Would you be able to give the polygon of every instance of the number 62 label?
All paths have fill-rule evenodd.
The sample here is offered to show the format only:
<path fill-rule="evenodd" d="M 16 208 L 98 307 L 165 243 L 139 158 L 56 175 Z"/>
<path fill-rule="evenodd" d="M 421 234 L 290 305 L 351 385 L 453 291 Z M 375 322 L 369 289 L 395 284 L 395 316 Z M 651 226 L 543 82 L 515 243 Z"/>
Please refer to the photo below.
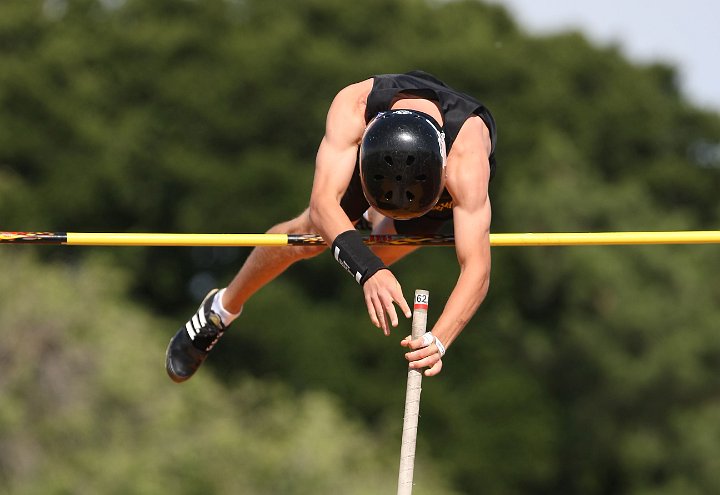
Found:
<path fill-rule="evenodd" d="M 428 307 L 428 294 L 426 293 L 416 293 L 415 295 L 414 306 L 415 309 L 427 309 Z"/>

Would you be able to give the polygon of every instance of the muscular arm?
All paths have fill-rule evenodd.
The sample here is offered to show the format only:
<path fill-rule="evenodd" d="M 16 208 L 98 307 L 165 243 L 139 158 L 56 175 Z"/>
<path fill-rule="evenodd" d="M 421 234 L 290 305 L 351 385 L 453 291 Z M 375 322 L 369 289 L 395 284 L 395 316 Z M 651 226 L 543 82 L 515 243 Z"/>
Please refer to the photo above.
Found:
<path fill-rule="evenodd" d="M 310 216 L 312 224 L 330 246 L 338 235 L 355 227 L 340 206 L 340 201 L 351 179 L 356 162 L 359 143 L 365 129 L 364 111 L 365 107 L 365 99 L 372 86 L 372 79 L 345 88 L 335 98 L 328 112 L 325 134 L 321 142 L 316 159 L 316 167 L 310 202 Z M 362 285 L 369 316 L 376 327 L 381 328 L 385 334 L 389 335 L 389 325 L 397 326 L 399 322 L 394 303 L 398 305 L 407 318 L 411 316 L 409 306 L 403 296 L 400 285 L 389 270 L 379 270 Z"/>
<path fill-rule="evenodd" d="M 340 206 L 340 201 L 350 181 L 355 165 L 359 142 L 365 127 L 362 85 L 366 83 L 358 83 L 342 90 L 334 99 L 327 116 L 325 134 L 317 152 L 315 173 L 310 201 L 310 213 L 311 221 L 329 245 L 340 233 L 354 228 L 350 220 Z"/>
<path fill-rule="evenodd" d="M 488 159 L 490 142 L 487 129 L 479 118 L 473 117 L 464 125 L 448 158 L 447 173 L 447 187 L 454 200 L 453 209 L 456 251 L 460 269 L 460 275 L 443 311 L 432 330 L 433 334 L 448 348 L 456 339 L 473 316 L 488 292 L 491 260 L 489 234 L 491 215 L 491 208 L 488 193 L 489 171 Z M 413 368 L 429 367 L 425 374 L 431 376 L 440 372 L 442 361 L 435 345 L 424 348 L 405 340 L 402 344 L 415 350 L 406 354 Z"/>

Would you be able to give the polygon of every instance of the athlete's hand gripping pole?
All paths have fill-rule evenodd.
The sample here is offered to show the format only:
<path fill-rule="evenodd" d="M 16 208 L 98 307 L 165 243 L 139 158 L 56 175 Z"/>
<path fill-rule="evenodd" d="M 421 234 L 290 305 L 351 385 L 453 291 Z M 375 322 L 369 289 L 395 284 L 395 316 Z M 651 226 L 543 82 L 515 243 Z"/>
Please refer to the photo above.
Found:
<path fill-rule="evenodd" d="M 412 493 L 417 432 L 419 415 L 422 375 L 422 370 L 408 369 L 405 408 L 402 437 L 401 452 L 397 495 L 408 495 Z M 421 338 L 426 333 L 427 319 L 427 313 L 429 298 L 429 291 L 418 289 L 415 293 L 414 299 L 411 338 L 415 340 Z"/>

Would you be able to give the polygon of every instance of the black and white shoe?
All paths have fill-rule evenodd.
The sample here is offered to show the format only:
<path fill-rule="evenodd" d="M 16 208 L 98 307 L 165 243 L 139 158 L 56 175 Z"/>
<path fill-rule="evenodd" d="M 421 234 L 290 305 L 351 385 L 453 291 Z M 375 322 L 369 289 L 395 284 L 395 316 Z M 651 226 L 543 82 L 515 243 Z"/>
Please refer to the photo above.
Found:
<path fill-rule="evenodd" d="M 221 317 L 211 309 L 214 297 L 218 290 L 214 289 L 207 294 L 198 310 L 186 324 L 176 334 L 170 341 L 166 354 L 166 370 L 171 379 L 178 383 L 188 380 L 197 370 L 204 361 L 213 347 L 226 330 L 226 326 L 222 322 Z"/>

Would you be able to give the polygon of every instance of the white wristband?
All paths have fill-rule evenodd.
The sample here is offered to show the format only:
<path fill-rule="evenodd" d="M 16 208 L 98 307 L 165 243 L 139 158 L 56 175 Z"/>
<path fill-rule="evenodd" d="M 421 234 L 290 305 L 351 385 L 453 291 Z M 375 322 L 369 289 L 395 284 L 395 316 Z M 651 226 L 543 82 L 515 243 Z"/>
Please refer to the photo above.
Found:
<path fill-rule="evenodd" d="M 435 340 L 435 344 L 438 349 L 441 358 L 444 356 L 446 351 L 445 347 L 439 339 L 438 337 L 435 337 L 434 342 Z"/>
<path fill-rule="evenodd" d="M 422 337 L 422 341 L 423 347 L 427 347 L 434 342 L 436 346 L 441 357 L 443 357 L 446 351 L 445 347 L 439 339 L 432 334 L 432 332 L 426 332 Z"/>

